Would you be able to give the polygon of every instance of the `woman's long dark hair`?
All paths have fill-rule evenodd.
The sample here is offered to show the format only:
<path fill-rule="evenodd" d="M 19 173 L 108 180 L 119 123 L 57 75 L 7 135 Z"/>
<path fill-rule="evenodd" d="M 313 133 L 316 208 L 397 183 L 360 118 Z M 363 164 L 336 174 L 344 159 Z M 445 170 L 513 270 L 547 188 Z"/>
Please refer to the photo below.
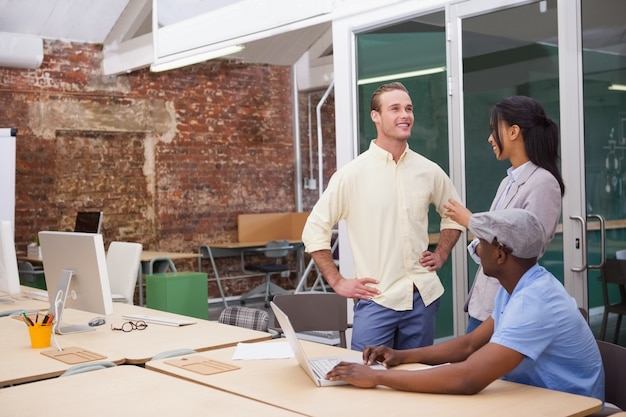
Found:
<path fill-rule="evenodd" d="M 559 157 L 558 151 L 559 141 L 559 129 L 555 122 L 547 116 L 544 107 L 534 99 L 524 96 L 512 96 L 504 99 L 494 106 L 491 113 L 490 129 L 498 147 L 502 150 L 502 143 L 500 138 L 498 126 L 500 121 L 504 121 L 509 126 L 518 125 L 524 139 L 525 149 L 530 161 L 550 172 L 558 182 L 563 196 L 565 189 L 565 185 L 558 167 Z"/>

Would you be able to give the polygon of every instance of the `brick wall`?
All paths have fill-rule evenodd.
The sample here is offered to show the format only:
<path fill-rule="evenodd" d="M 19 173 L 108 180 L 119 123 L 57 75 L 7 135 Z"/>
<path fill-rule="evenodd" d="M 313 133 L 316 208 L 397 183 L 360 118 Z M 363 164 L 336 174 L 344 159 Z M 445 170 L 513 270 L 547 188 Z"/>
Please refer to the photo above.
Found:
<path fill-rule="evenodd" d="M 232 61 L 214 61 L 164 73 L 154 73 L 144 70 L 116 76 L 103 76 L 101 69 L 102 52 L 100 46 L 45 41 L 43 66 L 35 70 L 0 68 L 0 126 L 18 128 L 16 171 L 16 243 L 18 252 L 24 252 L 39 230 L 71 230 L 78 210 L 102 210 L 105 245 L 114 240 L 140 241 L 147 250 L 196 252 L 199 244 L 236 240 L 236 218 L 239 213 L 295 211 L 295 197 L 291 69 L 287 67 L 245 64 Z M 314 105 L 310 110 L 306 103 L 319 101 L 323 92 L 301 93 L 300 107 L 303 177 L 309 177 L 309 110 L 312 117 L 315 173 L 317 177 L 317 137 Z M 330 176 L 335 168 L 334 137 L 334 110 L 332 96 L 324 107 L 325 175 Z M 238 294 L 257 284 L 247 278 L 225 283 L 228 295 Z M 309 210 L 318 198 L 317 190 L 304 190 L 304 210 Z M 229 273 L 240 274 L 238 261 L 226 260 L 219 266 Z M 198 265 L 190 260 L 182 269 L 195 269 Z M 214 285 L 210 285 L 211 295 L 216 294 Z"/>

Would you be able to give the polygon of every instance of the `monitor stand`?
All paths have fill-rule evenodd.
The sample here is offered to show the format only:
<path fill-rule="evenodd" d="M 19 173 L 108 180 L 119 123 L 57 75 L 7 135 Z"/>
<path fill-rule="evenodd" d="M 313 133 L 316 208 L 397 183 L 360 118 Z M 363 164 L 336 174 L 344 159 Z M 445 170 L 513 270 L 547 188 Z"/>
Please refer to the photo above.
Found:
<path fill-rule="evenodd" d="M 94 331 L 95 328 L 87 325 L 73 324 L 62 325 L 61 322 L 63 310 L 64 310 L 68 292 L 70 291 L 70 286 L 71 280 L 74 275 L 74 271 L 65 268 L 61 273 L 61 276 L 58 282 L 56 294 L 54 300 L 54 304 L 51 304 L 49 312 L 54 312 L 56 321 L 54 328 L 55 333 L 60 335 L 67 334 Z"/>

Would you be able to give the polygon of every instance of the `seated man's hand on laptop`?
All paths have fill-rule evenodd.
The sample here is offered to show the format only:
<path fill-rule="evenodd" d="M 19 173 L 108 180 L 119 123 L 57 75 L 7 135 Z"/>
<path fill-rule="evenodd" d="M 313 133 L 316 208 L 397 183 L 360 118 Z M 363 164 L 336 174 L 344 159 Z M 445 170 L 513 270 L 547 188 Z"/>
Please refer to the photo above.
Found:
<path fill-rule="evenodd" d="M 343 361 L 338 364 L 330 371 L 325 376 L 327 380 L 336 381 L 344 381 L 352 385 L 363 388 L 372 388 L 377 386 L 377 373 L 382 371 L 376 371 L 365 365 L 351 362 L 343 362 Z"/>
<path fill-rule="evenodd" d="M 373 365 L 378 363 L 386 368 L 388 368 L 404 362 L 401 358 L 403 352 L 395 350 L 386 346 L 380 345 L 382 346 L 366 346 L 363 352 L 363 360 L 366 365 Z"/>

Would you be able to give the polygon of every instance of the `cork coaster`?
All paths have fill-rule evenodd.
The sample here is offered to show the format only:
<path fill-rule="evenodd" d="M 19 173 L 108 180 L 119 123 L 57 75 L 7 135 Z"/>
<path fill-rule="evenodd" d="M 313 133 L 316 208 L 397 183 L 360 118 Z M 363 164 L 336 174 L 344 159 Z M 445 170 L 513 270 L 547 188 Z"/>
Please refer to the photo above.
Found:
<path fill-rule="evenodd" d="M 88 362 L 98 360 L 104 359 L 107 357 L 96 353 L 92 352 L 82 348 L 76 347 L 68 347 L 70 348 L 65 348 L 61 351 L 55 350 L 43 351 L 42 354 L 70 365 Z"/>
<path fill-rule="evenodd" d="M 164 363 L 204 375 L 209 375 L 233 370 L 240 369 L 240 367 L 217 361 L 198 356 L 189 356 L 183 358 L 165 361 Z"/>

